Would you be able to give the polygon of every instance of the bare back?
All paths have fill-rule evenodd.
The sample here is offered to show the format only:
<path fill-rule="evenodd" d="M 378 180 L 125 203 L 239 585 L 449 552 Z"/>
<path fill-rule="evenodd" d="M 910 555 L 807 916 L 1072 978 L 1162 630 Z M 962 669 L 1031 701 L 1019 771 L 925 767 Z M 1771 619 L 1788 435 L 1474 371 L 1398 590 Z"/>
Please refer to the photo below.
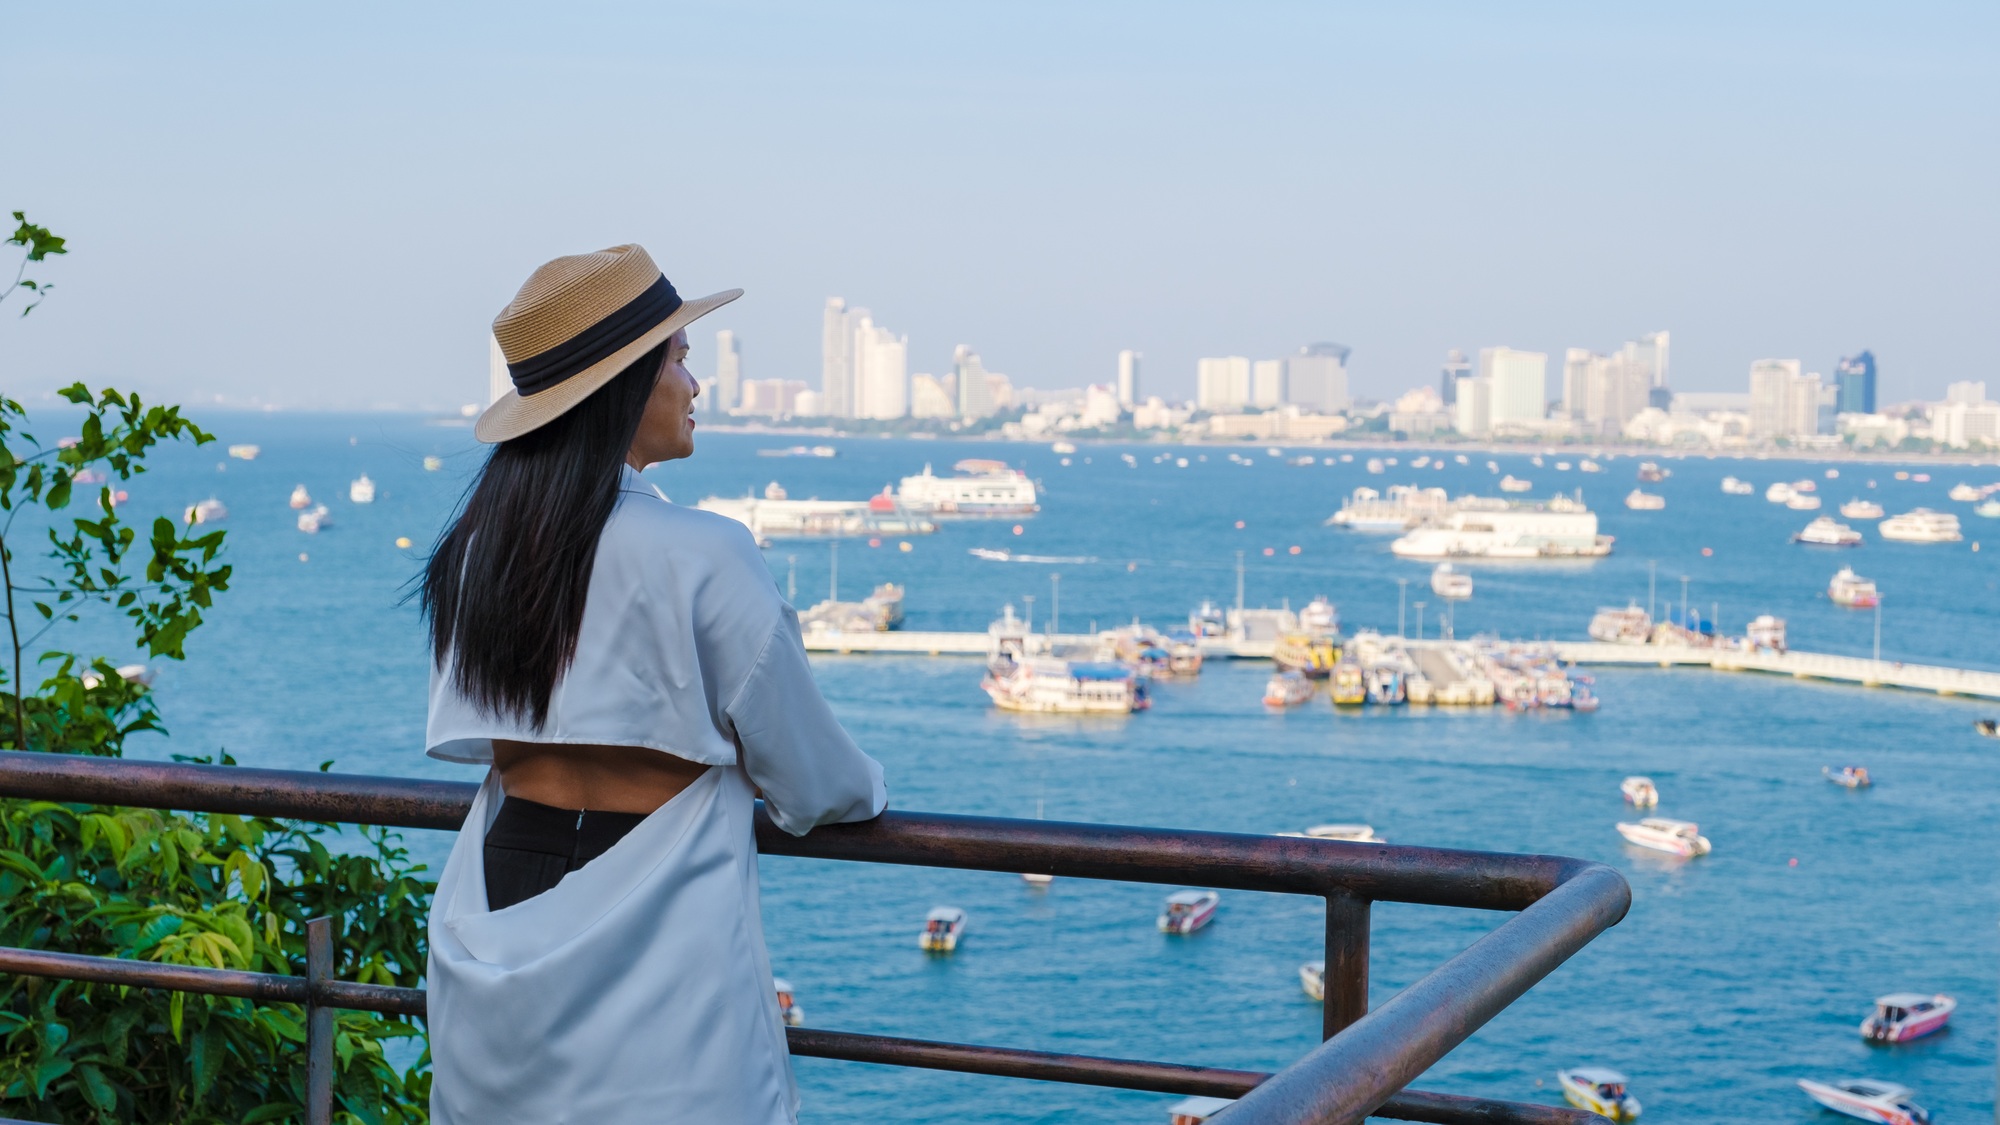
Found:
<path fill-rule="evenodd" d="M 645 747 L 598 745 L 548 744 L 494 740 L 493 757 L 505 794 L 557 808 L 626 813 L 650 814 L 699 779 L 711 767 Z"/>

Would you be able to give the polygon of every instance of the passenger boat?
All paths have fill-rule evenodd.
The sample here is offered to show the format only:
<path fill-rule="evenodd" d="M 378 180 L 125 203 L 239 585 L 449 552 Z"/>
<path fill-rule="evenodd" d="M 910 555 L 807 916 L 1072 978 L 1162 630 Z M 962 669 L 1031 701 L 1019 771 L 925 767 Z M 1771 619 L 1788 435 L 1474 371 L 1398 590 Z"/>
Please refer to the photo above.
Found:
<path fill-rule="evenodd" d="M 1340 624 L 1337 609 L 1324 595 L 1314 597 L 1310 603 L 1298 612 L 1298 619 L 1301 630 L 1311 634 L 1330 637 L 1337 636 L 1340 630 Z"/>
<path fill-rule="evenodd" d="M 1513 506 L 1503 510 L 1458 510 L 1442 521 L 1428 523 L 1391 542 L 1391 552 L 1399 557 L 1440 559 L 1463 558 L 1529 559 L 1601 557 L 1612 553 L 1613 537 L 1598 534 L 1598 515 L 1568 497 L 1557 497 L 1545 504 Z"/>
<path fill-rule="evenodd" d="M 1731 476 L 1726 476 L 1721 483 L 1721 491 L 1726 494 L 1733 495 L 1749 495 L 1754 493 L 1754 487 L 1750 483 Z"/>
<path fill-rule="evenodd" d="M 1359 664 L 1348 660 L 1337 663 L 1330 677 L 1329 691 L 1331 702 L 1336 706 L 1357 706 L 1367 702 L 1367 686 L 1365 673 Z"/>
<path fill-rule="evenodd" d="M 796 1027 L 803 1025 L 805 1018 L 802 1006 L 797 1003 L 793 987 L 786 979 L 773 977 L 773 984 L 782 1021 L 788 1026 Z"/>
<path fill-rule="evenodd" d="M 1985 495 L 1979 489 L 1962 482 L 1956 484 L 1949 490 L 1947 495 L 1950 500 L 1962 502 L 1975 502 L 1981 500 Z"/>
<path fill-rule="evenodd" d="M 296 485 L 289 498 L 289 506 L 295 510 L 302 510 L 311 506 L 313 501 L 305 485 L 301 483 Z"/>
<path fill-rule="evenodd" d="M 1796 1083 L 1808 1097 L 1823 1107 L 1848 1116 L 1885 1125 L 1929 1125 L 1930 1113 L 1912 1100 L 1913 1091 L 1903 1086 L 1871 1079 L 1845 1079 L 1829 1082 L 1801 1079 Z"/>
<path fill-rule="evenodd" d="M 1329 637 L 1314 636 L 1303 633 L 1286 633 L 1280 635 L 1274 645 L 1273 662 L 1282 670 L 1296 672 L 1308 679 L 1323 679 L 1330 675 L 1340 656 L 1340 646 Z"/>
<path fill-rule="evenodd" d="M 1189 631 L 1197 638 L 1225 636 L 1227 632 L 1227 617 L 1224 611 L 1216 606 L 1210 601 L 1205 600 L 1189 615 Z"/>
<path fill-rule="evenodd" d="M 1875 502 L 1857 498 L 1841 505 L 1839 509 L 1841 515 L 1848 519 L 1881 519 L 1885 513 L 1883 507 Z"/>
<path fill-rule="evenodd" d="M 227 453 L 230 458 L 248 461 L 255 460 L 261 452 L 259 445 L 246 443 L 227 446 Z"/>
<path fill-rule="evenodd" d="M 1820 498 L 1813 495 L 1795 492 L 1791 498 L 1786 502 L 1786 506 L 1791 510 L 1810 511 L 1818 510 L 1823 506 Z"/>
<path fill-rule="evenodd" d="M 1326 521 L 1329 526 L 1337 526 L 1360 532 L 1401 532 L 1427 519 L 1439 518 L 1449 513 L 1453 507 L 1445 490 L 1437 487 L 1422 488 L 1412 485 L 1391 485 L 1384 493 L 1368 487 L 1355 488 L 1337 512 Z"/>
<path fill-rule="evenodd" d="M 1792 542 L 1810 545 L 1840 547 L 1852 547 L 1861 545 L 1864 536 L 1853 528 L 1830 517 L 1820 516 L 1811 521 L 1803 530 L 1792 537 Z"/>
<path fill-rule="evenodd" d="M 1637 510 L 1662 510 L 1666 505 L 1665 497 L 1658 494 L 1650 494 L 1636 488 L 1624 498 L 1624 504 L 1628 509 Z"/>
<path fill-rule="evenodd" d="M 1516 478 L 1510 474 L 1503 477 L 1499 484 L 1502 491 L 1507 492 L 1525 492 L 1532 489 L 1532 481 Z"/>
<path fill-rule="evenodd" d="M 1963 539 L 1956 515 L 1921 508 L 1883 520 L 1878 529 L 1884 539 L 1908 542 L 1932 543 L 1939 542 L 1957 542 Z"/>
<path fill-rule="evenodd" d="M 1795 494 L 1791 484 L 1783 482 L 1777 482 L 1769 486 L 1764 493 L 1767 501 L 1780 504 L 1786 503 L 1792 499 Z"/>
<path fill-rule="evenodd" d="M 1646 644 L 1651 636 L 1653 623 L 1647 611 L 1634 605 L 1622 608 L 1600 607 L 1588 625 L 1587 633 L 1594 640 L 1604 643 L 1636 645 Z"/>
<path fill-rule="evenodd" d="M 1273 675 L 1267 682 L 1262 701 L 1267 707 L 1286 708 L 1301 704 L 1310 700 L 1316 690 L 1312 681 L 1298 671 L 1288 670 Z"/>
<path fill-rule="evenodd" d="M 1317 1002 L 1324 1002 L 1324 985 L 1325 967 L 1323 961 L 1309 961 L 1299 966 L 1298 973 L 1302 989 L 1309 998 Z"/>
<path fill-rule="evenodd" d="M 1074 662 L 1055 657 L 1025 656 L 1020 659 L 1007 658 L 995 661 L 980 685 L 998 706 L 1007 710 L 1033 712 L 1127 714 L 1146 709 L 1150 704 L 1144 679 L 1122 664 Z"/>
<path fill-rule="evenodd" d="M 1460 600 L 1469 599 L 1473 593 L 1473 579 L 1469 574 L 1455 570 L 1450 562 L 1441 563 L 1433 570 L 1430 581 L 1433 592 L 1438 596 L 1447 600 Z"/>
<path fill-rule="evenodd" d="M 1710 841 L 1700 835 L 1696 823 L 1667 818 L 1649 817 L 1636 822 L 1618 822 L 1617 829 L 1626 840 L 1635 845 L 1684 857 L 1708 854 L 1711 849 Z"/>
<path fill-rule="evenodd" d="M 925 926 L 919 937 L 919 947 L 927 952 L 948 953 L 954 952 L 963 937 L 967 923 L 967 915 L 962 909 L 948 906 L 940 906 L 932 908 L 927 916 Z"/>
<path fill-rule="evenodd" d="M 1871 608 L 1879 604 L 1879 593 L 1874 582 L 1858 575 L 1850 568 L 1844 567 L 1829 581 L 1828 596 L 1837 605 L 1852 608 Z"/>
<path fill-rule="evenodd" d="M 1752 649 L 1768 649 L 1782 654 L 1786 650 L 1786 623 L 1784 619 L 1764 613 L 1753 619 L 1746 628 L 1746 640 Z"/>
<path fill-rule="evenodd" d="M 1175 934 L 1190 934 L 1202 928 L 1212 920 L 1219 905 L 1219 893 L 1212 890 L 1182 890 L 1169 895 L 1157 920 L 1157 925 L 1161 932 Z"/>
<path fill-rule="evenodd" d="M 1648 777 L 1635 775 L 1625 778 L 1621 783 L 1620 790 L 1624 800 L 1635 807 L 1643 808 L 1658 806 L 1659 796 L 1655 783 Z"/>
<path fill-rule="evenodd" d="M 1608 1068 L 1585 1066 L 1556 1071 L 1566 1101 L 1617 1122 L 1636 1120 L 1642 1111 L 1639 1101 L 1628 1092 L 1626 1076 Z"/>
<path fill-rule="evenodd" d="M 1660 466 L 1653 462 L 1648 461 L 1640 464 L 1637 471 L 1637 479 L 1643 482 L 1658 482 L 1664 479 L 1667 474 Z"/>
<path fill-rule="evenodd" d="M 1892 993 L 1875 999 L 1875 1011 L 1862 1021 L 1859 1028 L 1862 1037 L 1874 1042 L 1895 1043 L 1906 1042 L 1939 1031 L 1946 1026 L 1956 1006 L 1954 998 L 1941 994 Z"/>
<path fill-rule="evenodd" d="M 1822 767 L 1823 777 L 1835 784 L 1851 789 L 1855 789 L 1872 786 L 1872 780 L 1866 768 L 1855 766 L 1846 766 L 1836 771 L 1830 767 Z"/>
<path fill-rule="evenodd" d="M 376 487 L 374 482 L 364 473 L 350 484 L 349 496 L 351 502 L 361 504 L 373 503 L 376 497 Z"/>
<path fill-rule="evenodd" d="M 310 534 L 317 534 L 323 527 L 332 525 L 329 511 L 325 505 L 317 505 L 311 509 L 300 512 L 296 520 L 297 530 Z"/>
<path fill-rule="evenodd" d="M 906 510 L 919 515 L 959 517 L 1008 517 L 1034 514 L 1039 508 L 1036 486 L 1026 474 L 999 461 L 984 459 L 965 459 L 954 465 L 955 477 L 943 478 L 934 475 L 928 463 L 921 474 L 902 478 L 893 498 Z"/>
<path fill-rule="evenodd" d="M 1168 1107 L 1169 1125 L 1203 1125 L 1224 1109 L 1234 1104 L 1235 1099 L 1204 1096 L 1190 1096 Z"/>
<path fill-rule="evenodd" d="M 212 497 L 185 508 L 184 521 L 191 524 L 203 524 L 217 522 L 225 518 L 228 514 L 227 508 L 219 499 Z"/>

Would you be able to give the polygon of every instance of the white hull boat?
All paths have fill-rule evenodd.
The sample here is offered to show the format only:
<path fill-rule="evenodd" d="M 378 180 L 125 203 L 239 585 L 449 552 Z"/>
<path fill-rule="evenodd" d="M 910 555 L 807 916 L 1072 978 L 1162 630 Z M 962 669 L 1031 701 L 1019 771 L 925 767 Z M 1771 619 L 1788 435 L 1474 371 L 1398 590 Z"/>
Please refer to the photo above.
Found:
<path fill-rule="evenodd" d="M 1893 1043 L 1907 1042 L 1942 1030 L 1947 1024 L 1956 1006 L 1954 998 L 1941 994 L 1895 993 L 1876 998 L 1874 1012 L 1861 1022 L 1860 1031 L 1864 1038 L 1874 1042 Z"/>
<path fill-rule="evenodd" d="M 1822 516 L 1813 520 L 1800 532 L 1793 537 L 1794 542 L 1808 545 L 1838 547 L 1854 547 L 1862 544 L 1863 536 L 1857 530 L 1830 517 Z"/>
<path fill-rule="evenodd" d="M 1619 822 L 1616 828 L 1626 840 L 1634 845 L 1686 858 L 1708 854 L 1711 849 L 1710 841 L 1699 834 L 1698 825 L 1692 822 L 1649 816 L 1635 823 Z"/>
<path fill-rule="evenodd" d="M 1663 495 L 1652 494 L 1636 488 L 1624 498 L 1625 507 L 1632 510 L 1661 510 L 1667 505 Z"/>
<path fill-rule="evenodd" d="M 1641 1114 L 1640 1102 L 1628 1092 L 1626 1076 L 1607 1068 L 1585 1066 L 1557 1071 L 1557 1077 L 1565 1098 L 1573 1105 L 1596 1113 L 1616 1122 L 1636 1120 Z"/>
<path fill-rule="evenodd" d="M 1191 934 L 1206 926 L 1213 918 L 1219 906 L 1219 893 L 1211 890 L 1182 890 L 1169 895 L 1157 920 L 1158 929 L 1163 933 L 1178 934 Z"/>
<path fill-rule="evenodd" d="M 1795 496 L 1791 484 L 1779 482 L 1769 486 L 1765 493 L 1766 500 L 1772 503 L 1782 504 L 1790 501 Z"/>
<path fill-rule="evenodd" d="M 1927 543 L 1957 542 L 1963 539 L 1957 517 L 1953 514 L 1938 512 L 1925 508 L 1918 509 L 1883 520 L 1878 529 L 1884 539 L 1904 542 Z"/>
<path fill-rule="evenodd" d="M 373 503 L 376 497 L 376 485 L 365 473 L 350 484 L 350 501 L 359 504 Z"/>
<path fill-rule="evenodd" d="M 305 485 L 301 483 L 297 485 L 290 495 L 289 500 L 289 506 L 295 510 L 303 510 L 308 508 L 314 503 Z"/>
<path fill-rule="evenodd" d="M 787 1026 L 795 1027 L 804 1025 L 805 1015 L 802 1006 L 797 1003 L 793 986 L 785 978 L 774 978 L 773 983 L 782 1022 Z"/>
<path fill-rule="evenodd" d="M 1724 478 L 1721 484 L 1721 491 L 1726 494 L 1733 495 L 1750 495 L 1754 493 L 1754 487 L 1748 482 L 1730 476 Z"/>
<path fill-rule="evenodd" d="M 997 661 L 981 684 L 997 706 L 1012 711 L 1062 713 L 1127 714 L 1147 708 L 1149 703 L 1144 681 L 1130 669 L 1118 664 L 1076 663 L 1053 657 L 1026 657 Z"/>
<path fill-rule="evenodd" d="M 1837 605 L 1850 608 L 1872 608 L 1879 604 L 1879 592 L 1874 582 L 1858 575 L 1850 568 L 1844 567 L 1829 581 L 1828 596 Z"/>
<path fill-rule="evenodd" d="M 184 522 L 192 524 L 203 524 L 217 522 L 227 517 L 228 513 L 226 506 L 217 498 L 211 497 L 188 507 L 184 513 Z"/>
<path fill-rule="evenodd" d="M 1324 1002 L 1324 981 L 1325 969 L 1323 961 L 1311 961 L 1301 965 L 1298 971 L 1302 989 L 1309 998 L 1317 1002 Z"/>
<path fill-rule="evenodd" d="M 1846 1079 L 1829 1082 L 1801 1079 L 1796 1083 L 1808 1097 L 1823 1107 L 1848 1116 L 1885 1125 L 1929 1125 L 1930 1113 L 1912 1100 L 1913 1092 L 1906 1087 L 1870 1079 Z"/>
<path fill-rule="evenodd" d="M 967 915 L 961 908 L 942 906 L 931 909 L 927 916 L 924 930 L 919 934 L 919 947 L 927 952 L 944 953 L 954 952 L 964 935 L 967 923 Z"/>
<path fill-rule="evenodd" d="M 1316 691 L 1313 682 L 1297 671 L 1288 670 L 1274 675 L 1267 683 L 1262 701 L 1268 708 L 1288 708 L 1308 702 Z"/>
<path fill-rule="evenodd" d="M 1431 581 L 1432 590 L 1438 597 L 1448 600 L 1468 600 L 1473 595 L 1473 579 L 1469 574 L 1455 570 L 1451 563 L 1447 562 L 1438 565 L 1432 572 Z"/>
<path fill-rule="evenodd" d="M 1642 776 L 1632 776 L 1624 779 L 1620 787 L 1623 798 L 1627 803 L 1639 808 L 1657 807 L 1659 801 L 1659 795 L 1656 785 L 1650 778 Z"/>
<path fill-rule="evenodd" d="M 1881 519 L 1886 514 L 1882 506 L 1874 502 L 1860 499 L 1855 499 L 1841 505 L 1838 512 L 1846 519 Z"/>
<path fill-rule="evenodd" d="M 1802 493 L 1795 493 L 1792 497 L 1786 501 L 1786 506 L 1793 510 L 1809 511 L 1818 510 L 1823 506 L 1819 497 Z"/>

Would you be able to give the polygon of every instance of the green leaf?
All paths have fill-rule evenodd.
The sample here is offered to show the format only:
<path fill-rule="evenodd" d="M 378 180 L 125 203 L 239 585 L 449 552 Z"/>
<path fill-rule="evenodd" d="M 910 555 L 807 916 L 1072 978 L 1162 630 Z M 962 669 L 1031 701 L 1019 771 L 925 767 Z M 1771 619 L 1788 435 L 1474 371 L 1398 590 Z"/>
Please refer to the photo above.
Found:
<path fill-rule="evenodd" d="M 86 1063 L 78 1066 L 77 1070 L 85 1100 L 94 1108 L 108 1112 L 116 1107 L 117 1097 L 115 1089 L 97 1066 Z"/>

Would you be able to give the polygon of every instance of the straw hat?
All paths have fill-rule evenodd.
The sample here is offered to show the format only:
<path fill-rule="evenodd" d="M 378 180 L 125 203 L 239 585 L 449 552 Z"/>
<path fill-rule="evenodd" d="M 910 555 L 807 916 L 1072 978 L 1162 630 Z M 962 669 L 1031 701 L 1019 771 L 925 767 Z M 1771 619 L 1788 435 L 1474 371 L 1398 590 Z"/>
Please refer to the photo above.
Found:
<path fill-rule="evenodd" d="M 642 247 L 630 243 L 591 253 L 558 258 L 538 268 L 493 322 L 493 330 L 515 387 L 487 409 L 476 423 L 475 435 L 481 442 L 496 443 L 516 438 L 552 421 L 588 397 L 646 353 L 695 320 L 743 295 L 739 288 L 684 302 Z"/>

